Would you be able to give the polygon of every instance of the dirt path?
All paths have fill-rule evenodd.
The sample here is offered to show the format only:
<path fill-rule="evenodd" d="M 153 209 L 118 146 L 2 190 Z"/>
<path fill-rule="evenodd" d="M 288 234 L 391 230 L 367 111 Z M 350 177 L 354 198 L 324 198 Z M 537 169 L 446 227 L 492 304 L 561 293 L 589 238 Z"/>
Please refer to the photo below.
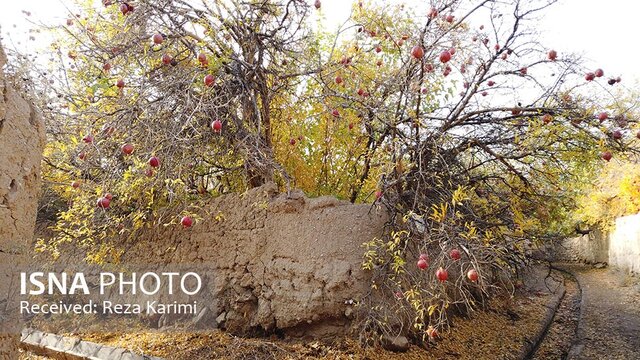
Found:
<path fill-rule="evenodd" d="M 558 307 L 551 325 L 548 329 L 542 342 L 531 359 L 536 360 L 550 360 L 567 359 L 570 350 L 575 340 L 578 326 L 581 295 L 578 284 L 574 277 L 567 273 L 554 270 L 550 274 L 555 280 L 564 283 L 565 293 Z"/>
<path fill-rule="evenodd" d="M 580 317 L 576 339 L 567 358 L 572 359 L 640 359 L 640 286 L 630 278 L 614 273 L 607 269 L 596 269 L 584 266 L 564 264 L 558 267 L 568 270 L 576 276 L 582 290 L 582 300 L 580 310 Z"/>

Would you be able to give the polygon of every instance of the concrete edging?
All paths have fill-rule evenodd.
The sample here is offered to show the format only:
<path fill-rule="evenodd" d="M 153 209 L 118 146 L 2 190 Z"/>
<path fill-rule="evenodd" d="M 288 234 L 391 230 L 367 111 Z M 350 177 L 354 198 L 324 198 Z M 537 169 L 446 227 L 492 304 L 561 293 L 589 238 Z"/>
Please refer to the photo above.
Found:
<path fill-rule="evenodd" d="M 566 293 L 566 290 L 564 284 L 560 284 L 549 305 L 546 305 L 547 309 L 542 319 L 541 323 L 542 325 L 537 333 L 535 333 L 532 339 L 524 343 L 519 355 L 518 354 L 517 359 L 530 359 L 535 353 L 544 339 L 549 329 L 553 323 L 558 309 Z"/>
<path fill-rule="evenodd" d="M 584 313 L 586 308 L 585 303 L 585 299 L 583 295 L 582 284 L 579 279 L 575 272 L 570 269 L 570 267 L 562 266 L 565 265 L 561 263 L 552 265 L 552 269 L 558 270 L 567 274 L 573 278 L 577 284 L 580 295 L 580 308 L 576 332 L 574 340 L 571 345 L 569 352 L 566 359 L 573 359 L 578 357 L 582 351 L 584 347 L 585 330 L 584 319 Z"/>
<path fill-rule="evenodd" d="M 21 348 L 34 354 L 48 357 L 59 360 L 163 360 L 162 358 L 137 354 L 123 348 L 118 348 L 81 340 L 80 338 L 69 337 L 43 332 L 33 329 L 26 328 L 22 330 L 20 345 Z"/>

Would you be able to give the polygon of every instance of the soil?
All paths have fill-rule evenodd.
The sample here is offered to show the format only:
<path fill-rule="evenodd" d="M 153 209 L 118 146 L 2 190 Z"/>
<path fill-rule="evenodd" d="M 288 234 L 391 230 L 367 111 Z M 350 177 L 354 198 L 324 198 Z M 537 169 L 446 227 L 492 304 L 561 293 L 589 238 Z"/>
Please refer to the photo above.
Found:
<path fill-rule="evenodd" d="M 268 338 L 239 338 L 218 330 L 198 333 L 188 332 L 154 332 L 131 329 L 107 333 L 66 334 L 80 337 L 85 340 L 129 349 L 136 352 L 172 359 L 364 359 L 516 359 L 521 355 L 524 344 L 532 341 L 533 335 L 540 331 L 540 322 L 553 298 L 552 291 L 557 291 L 557 282 L 548 289 L 538 283 L 528 284 L 514 294 L 495 298 L 484 311 L 478 311 L 465 318 L 454 318 L 452 327 L 435 343 L 418 345 L 412 345 L 407 352 L 397 353 L 374 347 L 362 348 L 356 340 L 349 338 L 327 341 L 298 342 L 283 340 L 276 337 Z M 538 271 L 537 278 L 543 278 L 546 272 Z M 22 359 L 32 359 L 25 353 Z"/>
<path fill-rule="evenodd" d="M 570 351 L 576 336 L 579 320 L 581 293 L 579 286 L 575 278 L 569 274 L 557 271 L 553 271 L 550 276 L 557 280 L 563 282 L 566 292 L 557 310 L 552 323 L 532 359 L 539 360 L 566 359 Z"/>
<path fill-rule="evenodd" d="M 376 358 L 395 359 L 515 359 L 523 344 L 539 325 L 538 320 L 544 312 L 549 295 L 530 295 L 511 299 L 505 298 L 494 301 L 489 311 L 479 312 L 469 319 L 459 319 L 451 329 L 440 341 L 426 349 L 414 345 L 405 353 L 395 353 L 379 348 L 363 348 L 354 340 L 347 338 L 332 342 L 315 342 L 299 343 L 280 340 L 276 338 L 266 339 L 248 339 L 235 337 L 220 331 L 201 333 L 110 333 L 88 334 L 81 337 L 86 340 L 121 347 L 126 347 L 138 352 L 163 357 L 169 359 L 316 359 L 372 359 Z M 505 331 L 510 336 L 504 337 Z"/>
<path fill-rule="evenodd" d="M 545 337 L 531 358 L 536 360 L 565 359 L 640 359 L 640 280 L 611 270 L 572 264 L 562 264 L 557 267 L 567 272 L 553 271 L 546 278 L 540 268 L 535 275 L 528 274 L 529 282 L 513 296 L 500 297 L 493 300 L 487 309 L 474 313 L 471 317 L 454 319 L 451 329 L 436 343 L 411 346 L 407 352 L 395 353 L 379 348 L 363 348 L 355 340 L 348 338 L 327 342 L 316 341 L 303 343 L 283 340 L 276 337 L 253 339 L 235 337 L 222 331 L 196 333 L 190 332 L 149 332 L 141 329 L 108 333 L 73 334 L 86 340 L 126 348 L 136 352 L 159 356 L 170 359 L 379 359 L 517 359 L 521 354 L 524 344 L 531 342 L 541 327 L 541 322 L 562 282 L 566 291 Z M 21 359 L 45 359 L 23 353 Z"/>
<path fill-rule="evenodd" d="M 615 272 L 608 269 L 596 269 L 586 266 L 565 264 L 561 267 L 568 270 L 575 275 L 582 289 L 582 305 L 580 323 L 578 329 L 576 342 L 572 348 L 568 358 L 573 359 L 640 359 L 640 284 L 637 278 Z"/>

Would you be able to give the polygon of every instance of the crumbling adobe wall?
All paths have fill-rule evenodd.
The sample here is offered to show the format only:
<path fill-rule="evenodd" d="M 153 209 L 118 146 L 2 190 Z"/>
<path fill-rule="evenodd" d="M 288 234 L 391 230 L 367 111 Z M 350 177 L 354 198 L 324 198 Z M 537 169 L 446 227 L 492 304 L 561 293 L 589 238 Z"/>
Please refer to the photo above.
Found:
<path fill-rule="evenodd" d="M 609 237 L 607 233 L 598 229 L 594 229 L 587 234 L 580 236 L 565 239 L 560 245 L 556 255 L 558 259 L 582 262 L 592 264 L 609 262 Z"/>
<path fill-rule="evenodd" d="M 258 334 L 279 331 L 292 336 L 321 336 L 344 332 L 354 313 L 353 303 L 362 297 L 370 287 L 370 277 L 361 268 L 363 249 L 362 244 L 381 236 L 386 218 L 383 212 L 370 205 L 354 205 L 331 197 L 307 198 L 300 190 L 287 194 L 278 194 L 275 184 L 268 184 L 241 194 L 230 194 L 213 199 L 199 214 L 203 218 L 187 230 L 178 226 L 156 227 L 128 248 L 122 260 L 123 264 L 164 264 L 164 268 L 170 270 L 174 264 L 206 270 L 206 292 L 198 297 L 198 303 L 207 307 L 206 325 L 223 328 L 238 334 Z M 167 319 L 159 319 L 160 325 L 167 325 Z"/>
<path fill-rule="evenodd" d="M 10 359 L 17 358 L 17 337 L 20 331 L 18 313 L 14 297 L 19 289 L 17 272 L 18 267 L 25 264 L 27 247 L 31 241 L 34 233 L 40 178 L 40 166 L 44 137 L 44 128 L 41 118 L 33 106 L 12 87 L 2 71 L 7 59 L 0 45 L 0 110 L 0 359 Z"/>

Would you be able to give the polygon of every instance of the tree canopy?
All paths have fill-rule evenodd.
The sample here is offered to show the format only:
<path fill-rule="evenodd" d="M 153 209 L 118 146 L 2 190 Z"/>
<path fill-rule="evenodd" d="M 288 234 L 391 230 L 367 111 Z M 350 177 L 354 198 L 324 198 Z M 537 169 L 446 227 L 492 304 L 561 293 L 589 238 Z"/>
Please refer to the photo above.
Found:
<path fill-rule="evenodd" d="M 54 238 L 39 243 L 39 249 L 57 254 L 61 244 L 72 243 L 86 249 L 88 262 L 117 262 L 120 251 L 109 244 L 113 236 L 134 236 L 137 230 L 159 224 L 178 226 L 184 216 L 203 222 L 197 209 L 208 197 L 276 181 L 284 190 L 295 186 L 313 195 L 329 194 L 355 202 L 370 202 L 386 208 L 390 215 L 389 232 L 365 245 L 363 266 L 374 272 L 374 294 L 361 304 L 371 310 L 364 318 L 365 330 L 392 332 L 400 323 L 409 323 L 416 338 L 434 337 L 434 330 L 446 326 L 447 309 L 471 310 L 515 273 L 527 260 L 527 250 L 568 228 L 566 220 L 575 205 L 574 185 L 586 180 L 584 175 L 611 157 L 634 153 L 636 120 L 631 107 L 610 92 L 621 81 L 599 69 L 584 69 L 580 58 L 537 42 L 536 21 L 555 1 L 437 0 L 411 7 L 394 2 L 355 1 L 350 18 L 335 32 L 325 29 L 318 17 L 329 16 L 321 1 L 285 0 L 225 0 L 205 1 L 171 0 L 104 1 L 99 9 L 78 1 L 78 12 L 57 29 L 60 39 L 52 46 L 53 84 L 43 98 L 48 108 L 50 141 L 46 153 L 47 201 L 53 204 Z"/>

